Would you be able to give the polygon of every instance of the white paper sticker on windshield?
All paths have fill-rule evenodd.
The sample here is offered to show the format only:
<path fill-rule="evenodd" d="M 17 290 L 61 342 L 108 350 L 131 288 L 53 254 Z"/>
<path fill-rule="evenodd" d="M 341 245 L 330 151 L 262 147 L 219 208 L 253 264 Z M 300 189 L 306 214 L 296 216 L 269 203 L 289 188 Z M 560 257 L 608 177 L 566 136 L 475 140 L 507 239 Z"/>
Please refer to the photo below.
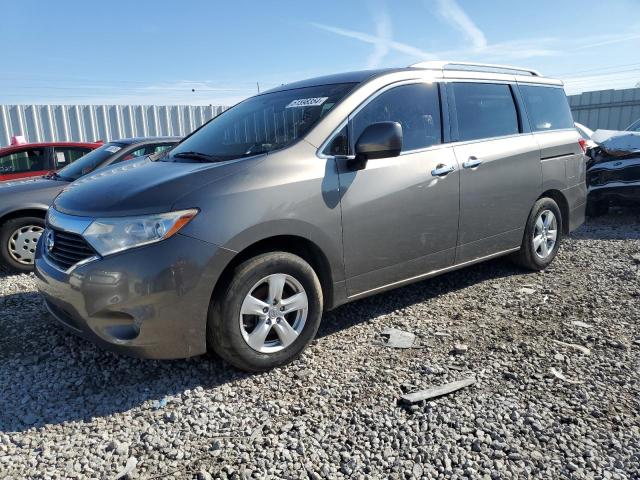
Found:
<path fill-rule="evenodd" d="M 115 153 L 122 149 L 118 146 L 110 146 L 105 149 L 105 150 L 111 153 Z"/>
<path fill-rule="evenodd" d="M 66 159 L 65 154 L 64 152 L 56 152 L 56 159 L 58 164 L 62 164 L 66 163 Z"/>
<path fill-rule="evenodd" d="M 315 97 L 313 98 L 297 99 L 290 102 L 285 108 L 308 107 L 319 106 L 323 104 L 329 97 Z"/>

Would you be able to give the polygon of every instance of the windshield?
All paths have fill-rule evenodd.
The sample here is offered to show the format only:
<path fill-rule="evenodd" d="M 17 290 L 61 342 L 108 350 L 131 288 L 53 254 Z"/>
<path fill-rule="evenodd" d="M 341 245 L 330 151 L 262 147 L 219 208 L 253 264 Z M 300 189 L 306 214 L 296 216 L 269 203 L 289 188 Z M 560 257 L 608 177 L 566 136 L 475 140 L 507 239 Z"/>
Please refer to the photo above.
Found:
<path fill-rule="evenodd" d="M 215 118 L 172 150 L 169 155 L 159 160 L 174 161 L 183 158 L 188 158 L 198 161 L 223 161 L 267 152 L 286 147 L 304 135 L 344 97 L 356 84 L 351 83 L 315 86 L 269 93 L 249 98 Z"/>
<path fill-rule="evenodd" d="M 58 177 L 64 180 L 73 181 L 94 170 L 111 157 L 122 149 L 126 144 L 114 142 L 109 142 L 85 155 L 76 161 L 65 167 L 58 172 Z"/>

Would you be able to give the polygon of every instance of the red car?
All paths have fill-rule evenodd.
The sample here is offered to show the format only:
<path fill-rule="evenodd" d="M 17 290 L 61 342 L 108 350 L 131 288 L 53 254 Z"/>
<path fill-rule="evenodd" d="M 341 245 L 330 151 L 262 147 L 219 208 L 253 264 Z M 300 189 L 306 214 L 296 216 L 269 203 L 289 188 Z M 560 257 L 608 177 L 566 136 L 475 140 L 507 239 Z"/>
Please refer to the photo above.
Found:
<path fill-rule="evenodd" d="M 11 180 L 28 177 L 45 175 L 50 172 L 62 168 L 102 145 L 103 142 L 90 143 L 84 142 L 59 142 L 37 143 L 21 143 L 14 137 L 11 146 L 0 148 L 0 181 Z"/>

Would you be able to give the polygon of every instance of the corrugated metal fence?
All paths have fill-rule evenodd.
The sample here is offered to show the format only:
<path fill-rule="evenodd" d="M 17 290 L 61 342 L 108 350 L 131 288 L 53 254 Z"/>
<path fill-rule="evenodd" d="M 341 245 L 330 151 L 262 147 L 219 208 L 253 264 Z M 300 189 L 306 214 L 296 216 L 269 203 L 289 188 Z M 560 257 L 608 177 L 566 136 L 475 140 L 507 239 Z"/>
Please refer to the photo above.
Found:
<path fill-rule="evenodd" d="M 229 107 L 221 106 L 89 105 L 0 105 L 0 146 L 8 146 L 13 135 L 24 135 L 28 142 L 59 141 L 91 141 L 99 139 L 106 141 L 119 138 L 138 136 L 173 135 L 184 136 Z M 594 130 L 599 128 L 622 130 L 640 117 L 640 88 L 594 91 L 568 97 L 575 120 Z"/>
<path fill-rule="evenodd" d="M 184 136 L 227 108 L 223 106 L 164 106 L 124 105 L 0 105 L 0 146 L 8 145 L 12 136 L 23 135 L 30 142 L 61 141 L 91 141 L 101 139 L 105 141 L 120 138 L 140 136 Z"/>
<path fill-rule="evenodd" d="M 592 91 L 568 97 L 575 121 L 585 125 L 593 130 L 601 129 L 623 130 L 640 117 L 640 88 L 633 88 L 629 89 Z"/>

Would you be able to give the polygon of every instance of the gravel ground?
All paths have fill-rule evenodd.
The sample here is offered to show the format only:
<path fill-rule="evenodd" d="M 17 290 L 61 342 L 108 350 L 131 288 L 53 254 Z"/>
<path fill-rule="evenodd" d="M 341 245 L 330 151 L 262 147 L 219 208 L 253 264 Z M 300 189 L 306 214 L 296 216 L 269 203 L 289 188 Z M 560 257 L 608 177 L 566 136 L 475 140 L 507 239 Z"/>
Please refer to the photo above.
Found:
<path fill-rule="evenodd" d="M 259 375 L 243 374 L 210 357 L 168 362 L 137 360 L 109 354 L 64 331 L 44 313 L 31 276 L 0 275 L 0 478 L 114 478 L 134 457 L 137 461 L 131 478 L 540 478 L 640 478 L 640 210 L 618 210 L 583 227 L 566 240 L 556 261 L 545 273 L 525 273 L 504 260 L 493 261 L 347 305 L 325 315 L 319 335 L 301 359 L 286 368 Z M 476 384 L 435 400 L 407 406 L 398 402 L 401 394 L 475 376 Z M 416 333 L 418 347 L 404 350 L 386 348 L 375 343 L 381 331 L 390 326 Z M 587 347 L 590 355 L 554 340 Z"/>

